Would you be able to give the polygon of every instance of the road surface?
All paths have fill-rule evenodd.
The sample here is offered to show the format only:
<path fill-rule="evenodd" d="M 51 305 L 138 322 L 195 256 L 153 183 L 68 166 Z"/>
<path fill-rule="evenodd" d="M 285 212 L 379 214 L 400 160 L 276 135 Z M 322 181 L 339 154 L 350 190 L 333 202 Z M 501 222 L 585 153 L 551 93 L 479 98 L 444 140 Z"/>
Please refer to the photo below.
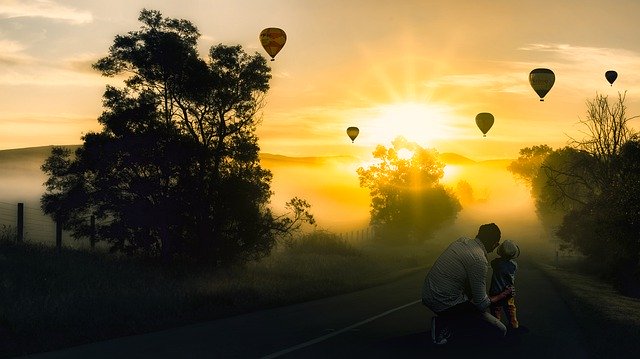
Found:
<path fill-rule="evenodd" d="M 121 338 L 30 356 L 35 359 L 76 358 L 331 358 L 455 358 L 459 357 L 488 358 L 507 357 L 516 358 L 568 358 L 577 359 L 589 357 L 585 339 L 564 302 L 556 294 L 554 287 L 536 267 L 521 257 L 516 281 L 519 322 L 531 331 L 506 344 L 499 346 L 483 343 L 437 347 L 430 343 L 429 323 L 433 314 L 419 302 L 421 285 L 426 271 L 420 271 L 388 284 L 339 296 L 273 309 L 142 335 Z"/>

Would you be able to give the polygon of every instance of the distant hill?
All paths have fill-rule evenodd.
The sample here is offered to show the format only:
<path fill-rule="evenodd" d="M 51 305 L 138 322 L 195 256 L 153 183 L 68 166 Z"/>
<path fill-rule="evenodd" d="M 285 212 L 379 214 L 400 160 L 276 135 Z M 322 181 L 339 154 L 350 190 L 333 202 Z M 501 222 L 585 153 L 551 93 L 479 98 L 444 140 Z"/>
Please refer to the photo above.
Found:
<path fill-rule="evenodd" d="M 50 145 L 48 146 L 44 146 L 24 148 L 16 149 L 0 150 L 0 163 L 13 162 L 22 162 L 20 161 L 30 162 L 41 159 L 43 163 L 45 159 L 49 156 L 54 145 Z M 69 148 L 71 151 L 75 151 L 81 145 L 70 145 L 66 146 L 60 146 Z"/>
<path fill-rule="evenodd" d="M 477 163 L 477 162 L 461 155 L 454 153 L 443 153 L 439 154 L 440 159 L 446 164 L 455 165 L 467 165 Z"/>
<path fill-rule="evenodd" d="M 330 162 L 334 163 L 338 162 L 351 163 L 358 161 L 357 157 L 347 156 L 328 156 L 306 157 L 297 157 L 266 153 L 260 153 L 259 156 L 262 164 L 267 167 L 276 166 L 281 166 L 289 164 L 294 165 L 317 165 L 317 166 L 326 164 Z"/>
<path fill-rule="evenodd" d="M 51 153 L 52 145 L 44 146 L 4 150 L 0 150 L 0 169 L 6 166 L 11 167 L 31 167 L 36 166 L 38 170 L 41 165 Z M 330 162 L 353 162 L 357 158 L 349 156 L 309 156 L 303 157 L 289 156 L 267 153 L 260 153 L 260 159 L 265 166 L 280 166 L 290 164 L 321 165 Z M 441 153 L 440 158 L 445 164 L 454 165 L 465 165 L 480 164 L 501 167 L 505 167 L 513 160 L 507 159 L 503 159 L 479 161 L 475 161 L 464 156 L 454 153 Z M 82 145 L 65 145 L 64 147 L 69 148 L 72 152 Z"/>

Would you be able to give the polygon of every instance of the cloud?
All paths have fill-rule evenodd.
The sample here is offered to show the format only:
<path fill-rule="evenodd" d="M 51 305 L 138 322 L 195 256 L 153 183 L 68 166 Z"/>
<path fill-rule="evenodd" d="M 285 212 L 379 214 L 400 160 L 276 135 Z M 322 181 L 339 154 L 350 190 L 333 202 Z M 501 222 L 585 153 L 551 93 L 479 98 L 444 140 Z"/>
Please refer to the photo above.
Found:
<path fill-rule="evenodd" d="M 21 86 L 25 85 L 40 86 L 102 86 L 106 83 L 121 85 L 122 77 L 106 78 L 90 66 L 102 56 L 92 53 L 83 53 L 72 55 L 68 57 L 49 61 L 37 58 L 28 53 L 28 47 L 17 41 L 0 38 L 0 84 L 4 86 Z"/>
<path fill-rule="evenodd" d="M 563 85 L 574 90 L 582 90 L 586 88 L 596 88 L 604 82 L 604 72 L 608 70 L 616 70 L 620 75 L 624 74 L 624 79 L 629 89 L 636 88 L 640 83 L 640 76 L 636 70 L 640 65 L 640 53 L 625 49 L 581 46 L 553 43 L 534 43 L 521 46 L 518 50 L 530 52 L 532 59 L 528 61 L 498 61 L 486 66 L 487 73 L 477 73 L 450 75 L 432 79 L 423 83 L 423 87 L 434 89 L 445 87 L 476 89 L 480 88 L 487 92 L 495 92 L 519 94 L 529 94 L 531 90 L 527 81 L 523 81 L 531 70 L 538 67 L 546 67 L 552 69 L 559 76 L 565 79 L 569 78 L 573 80 Z"/>
<path fill-rule="evenodd" d="M 69 86 L 90 87 L 103 86 L 107 83 L 117 86 L 122 86 L 122 77 L 107 78 L 103 77 L 98 71 L 91 69 L 91 64 L 95 61 L 95 57 L 88 55 L 79 55 L 76 57 L 68 58 L 61 61 L 52 63 L 33 61 L 30 65 L 25 60 L 10 69 L 0 69 L 0 86 Z M 0 55 L 0 63 L 6 60 Z M 10 58 L 5 61 L 10 61 Z"/>
<path fill-rule="evenodd" d="M 26 85 L 35 86 L 90 86 L 88 87 L 102 86 L 106 83 L 121 85 L 120 79 L 105 78 L 96 72 L 92 72 L 84 67 L 80 68 L 68 68 L 43 65 L 41 66 L 34 66 L 27 68 L 23 68 L 18 71 L 0 71 L 0 85 L 9 86 L 22 86 Z"/>
<path fill-rule="evenodd" d="M 428 88 L 451 87 L 459 88 L 464 87 L 472 89 L 483 88 L 485 91 L 511 93 L 525 93 L 529 91 L 528 86 L 522 85 L 522 80 L 523 74 L 519 71 L 515 71 L 498 74 L 481 73 L 458 75 L 449 75 L 434 79 L 424 83 L 423 85 Z"/>
<path fill-rule="evenodd" d="M 91 12 L 78 10 L 73 8 L 58 4 L 54 1 L 46 0 L 34 0 L 30 1 L 24 0 L 4 0 L 0 2 L 0 18 L 32 17 L 43 18 L 68 22 L 75 25 L 90 23 L 94 20 Z"/>
<path fill-rule="evenodd" d="M 441 86 L 448 86 L 483 87 L 494 85 L 499 83 L 503 81 L 503 77 L 497 77 L 493 75 L 487 74 L 467 74 L 463 75 L 454 75 L 444 76 L 431 81 L 424 84 L 428 87 Z"/>
<path fill-rule="evenodd" d="M 616 70 L 626 85 L 628 90 L 640 90 L 640 75 L 636 72 L 640 65 L 640 53 L 626 49 L 599 47 L 578 46 L 567 44 L 545 43 L 523 45 L 519 50 L 544 53 L 546 60 L 541 67 L 549 67 L 557 74 L 562 74 L 567 78 L 573 79 L 570 85 L 573 89 L 596 88 L 600 84 L 604 83 L 604 73 L 608 70 Z M 530 68 L 535 68 L 532 63 Z"/>
<path fill-rule="evenodd" d="M 87 73 L 95 75 L 100 73 L 91 66 L 98 61 L 102 56 L 97 54 L 89 53 L 84 53 L 82 54 L 78 54 L 67 58 L 63 60 L 63 66 L 70 70 L 75 71 L 81 73 Z"/>
<path fill-rule="evenodd" d="M 600 47 L 576 46 L 568 44 L 542 43 L 528 44 L 518 49 L 521 50 L 535 52 L 545 52 L 555 57 L 556 60 L 574 66 L 578 64 L 589 66 L 600 66 L 605 65 L 626 67 L 630 65 L 637 67 L 640 63 L 640 54 L 636 52 L 624 49 Z"/>
<path fill-rule="evenodd" d="M 30 64 L 34 62 L 34 58 L 31 56 L 25 53 L 25 46 L 18 42 L 11 40 L 4 39 L 0 39 L 0 49 L 3 49 L 0 53 L 0 64 L 7 65 Z"/>

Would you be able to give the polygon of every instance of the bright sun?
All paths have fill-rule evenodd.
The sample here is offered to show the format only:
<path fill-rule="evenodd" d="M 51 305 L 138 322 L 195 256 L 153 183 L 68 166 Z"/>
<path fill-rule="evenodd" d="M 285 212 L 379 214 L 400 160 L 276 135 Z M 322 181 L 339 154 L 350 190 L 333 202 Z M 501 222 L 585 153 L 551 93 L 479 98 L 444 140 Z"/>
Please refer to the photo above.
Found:
<path fill-rule="evenodd" d="M 398 158 L 405 160 L 408 160 L 412 158 L 414 154 L 414 152 L 410 150 L 405 148 L 401 148 L 398 152 L 397 154 Z"/>
<path fill-rule="evenodd" d="M 450 109 L 443 106 L 438 106 L 415 102 L 403 102 L 390 104 L 380 105 L 373 108 L 372 118 L 366 120 L 366 125 L 361 125 L 360 134 L 362 143 L 373 145 L 382 144 L 388 146 L 394 138 L 401 136 L 422 146 L 432 146 L 434 140 L 445 140 L 451 136 L 451 131 L 445 120 L 450 116 Z"/>

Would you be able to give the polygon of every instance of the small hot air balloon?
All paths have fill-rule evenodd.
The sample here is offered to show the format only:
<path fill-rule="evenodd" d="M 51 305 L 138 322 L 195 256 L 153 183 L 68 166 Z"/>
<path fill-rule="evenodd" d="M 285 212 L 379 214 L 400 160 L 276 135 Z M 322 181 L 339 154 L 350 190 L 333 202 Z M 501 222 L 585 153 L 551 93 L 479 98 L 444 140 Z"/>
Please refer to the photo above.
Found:
<path fill-rule="evenodd" d="M 486 134 L 491 128 L 494 123 L 494 117 L 491 113 L 483 112 L 477 114 L 475 120 L 478 127 L 482 132 L 483 133 L 483 137 L 486 137 Z"/>
<path fill-rule="evenodd" d="M 266 28 L 262 30 L 259 37 L 262 45 L 265 50 L 271 57 L 271 61 L 275 60 L 274 58 L 278 52 L 282 49 L 286 42 L 286 33 L 282 29 L 276 28 Z"/>
<path fill-rule="evenodd" d="M 352 141 L 352 144 L 354 141 L 359 133 L 359 129 L 356 127 L 348 127 L 346 131 L 349 137 Z"/>
<path fill-rule="evenodd" d="M 540 97 L 540 101 L 544 101 L 544 97 L 549 91 L 552 87 L 555 81 L 555 76 L 552 70 L 544 68 L 538 68 L 531 71 L 529 75 L 529 81 L 532 87 L 539 96 Z"/>
<path fill-rule="evenodd" d="M 612 85 L 615 81 L 616 80 L 618 75 L 616 71 L 610 70 L 605 72 L 605 77 L 612 87 Z"/>

